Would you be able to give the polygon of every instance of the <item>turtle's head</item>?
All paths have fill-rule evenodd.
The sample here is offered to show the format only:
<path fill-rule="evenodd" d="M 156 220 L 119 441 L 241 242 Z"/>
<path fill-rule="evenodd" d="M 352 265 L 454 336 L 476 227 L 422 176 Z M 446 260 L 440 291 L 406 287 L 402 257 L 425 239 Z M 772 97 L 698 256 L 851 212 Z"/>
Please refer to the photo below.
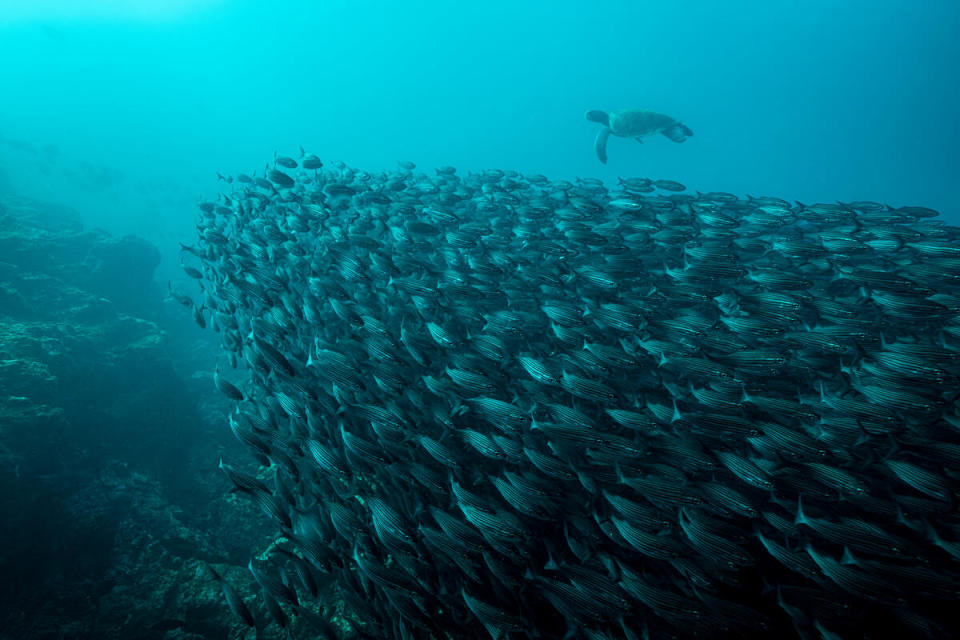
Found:
<path fill-rule="evenodd" d="M 605 126 L 609 126 L 609 116 L 606 112 L 599 110 L 589 110 L 586 114 L 586 118 L 587 120 L 601 124 Z"/>
<path fill-rule="evenodd" d="M 678 143 L 684 142 L 687 138 L 693 135 L 693 133 L 691 129 L 682 123 L 678 122 L 663 130 L 663 135 L 664 135 L 671 140 Z"/>

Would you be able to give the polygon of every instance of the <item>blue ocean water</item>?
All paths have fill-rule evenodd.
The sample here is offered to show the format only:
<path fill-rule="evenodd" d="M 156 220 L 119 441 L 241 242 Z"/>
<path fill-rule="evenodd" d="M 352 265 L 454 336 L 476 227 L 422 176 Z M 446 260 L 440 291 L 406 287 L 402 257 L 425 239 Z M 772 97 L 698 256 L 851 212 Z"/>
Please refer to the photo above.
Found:
<path fill-rule="evenodd" d="M 191 237 L 195 199 L 216 192 L 216 172 L 254 171 L 279 152 L 295 155 L 300 144 L 321 156 L 374 172 L 408 159 L 425 168 L 451 164 L 465 170 L 499 166 L 557 178 L 639 176 L 680 180 L 696 190 L 773 195 L 804 201 L 867 199 L 895 205 L 923 205 L 939 209 L 948 221 L 960 220 L 956 175 L 960 175 L 960 37 L 960 5 L 945 0 L 872 2 L 636 1 L 526 3 L 362 2 L 145 1 L 3 0 L 0 4 L 0 184 L 7 190 L 70 204 L 95 225 L 163 240 Z M 616 137 L 609 143 L 610 164 L 600 165 L 591 148 L 596 126 L 584 119 L 585 110 L 640 107 L 668 113 L 690 125 L 696 135 L 680 146 L 658 136 L 642 145 Z"/>
<path fill-rule="evenodd" d="M 368 635 L 409 637 L 405 621 L 439 619 L 453 637 L 522 636 L 577 638 L 596 622 L 616 638 L 675 628 L 698 637 L 883 635 L 896 628 L 931 637 L 955 637 L 960 550 L 956 481 L 960 477 L 957 234 L 918 208 L 894 216 L 861 202 L 855 223 L 828 206 L 760 209 L 717 193 L 683 210 L 693 192 L 728 192 L 811 203 L 860 200 L 938 209 L 946 223 L 960 225 L 960 5 L 955 0 L 506 2 L 169 0 L 0 0 L 0 639 L 237 638 L 312 637 L 329 625 L 364 627 Z M 588 111 L 644 108 L 676 117 L 694 132 L 682 145 L 661 136 L 609 139 L 607 164 L 597 158 Z M 681 182 L 688 190 L 636 182 L 623 195 L 532 179 L 521 189 L 491 167 L 562 179 L 647 177 Z M 277 154 L 299 158 L 301 146 L 327 163 L 326 172 L 283 173 L 247 192 L 219 176 L 263 175 Z M 398 166 L 458 168 L 430 182 Z M 725 211 L 753 216 L 731 243 Z M 388 180 L 329 170 L 339 161 Z M 317 199 L 291 206 L 307 183 Z"/>

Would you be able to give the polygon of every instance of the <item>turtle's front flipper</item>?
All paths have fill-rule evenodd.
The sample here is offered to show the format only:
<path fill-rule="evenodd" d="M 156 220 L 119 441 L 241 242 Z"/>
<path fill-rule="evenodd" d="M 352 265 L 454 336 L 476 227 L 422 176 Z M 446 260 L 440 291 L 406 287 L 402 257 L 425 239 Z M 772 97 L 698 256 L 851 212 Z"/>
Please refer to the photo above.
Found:
<path fill-rule="evenodd" d="M 606 145 L 611 132 L 610 128 L 606 127 L 602 127 L 597 134 L 595 141 L 595 150 L 600 162 L 606 164 L 607 160 Z"/>

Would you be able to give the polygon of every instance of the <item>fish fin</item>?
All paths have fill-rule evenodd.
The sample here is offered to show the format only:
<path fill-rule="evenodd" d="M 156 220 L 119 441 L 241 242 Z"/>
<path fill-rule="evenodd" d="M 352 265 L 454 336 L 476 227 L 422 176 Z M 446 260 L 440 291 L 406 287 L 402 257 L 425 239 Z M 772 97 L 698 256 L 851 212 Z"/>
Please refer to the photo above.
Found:
<path fill-rule="evenodd" d="M 620 616 L 619 621 L 621 628 L 623 631 L 625 640 L 640 640 L 640 638 L 627 624 L 623 616 Z"/>
<path fill-rule="evenodd" d="M 890 440 L 890 448 L 879 460 L 884 461 L 894 458 L 896 454 L 900 451 L 900 446 L 892 434 L 887 434 Z"/>
<path fill-rule="evenodd" d="M 860 434 L 855 442 L 853 446 L 857 447 L 870 441 L 870 434 L 858 423 L 860 430 Z M 872 456 L 872 450 L 871 453 Z"/>
<path fill-rule="evenodd" d="M 845 546 L 840 560 L 840 564 L 845 565 L 858 565 L 859 563 L 852 553 L 849 547 Z"/>
<path fill-rule="evenodd" d="M 618 483 L 622 484 L 624 481 L 624 477 L 621 469 L 619 463 L 615 461 L 614 463 L 615 471 Z"/>
<path fill-rule="evenodd" d="M 802 506 L 802 495 L 799 495 L 797 502 L 797 513 L 793 524 L 804 524 L 809 526 L 809 522 L 803 511 Z"/>

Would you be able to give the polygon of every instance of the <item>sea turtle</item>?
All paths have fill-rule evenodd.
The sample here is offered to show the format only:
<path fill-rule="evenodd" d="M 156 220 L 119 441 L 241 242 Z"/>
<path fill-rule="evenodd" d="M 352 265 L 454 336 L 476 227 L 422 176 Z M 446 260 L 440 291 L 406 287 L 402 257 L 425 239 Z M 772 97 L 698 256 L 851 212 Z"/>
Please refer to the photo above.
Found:
<path fill-rule="evenodd" d="M 609 114 L 599 110 L 591 110 L 586 113 L 586 119 L 603 125 L 597 135 L 595 142 L 595 149 L 598 157 L 602 163 L 606 163 L 607 159 L 606 150 L 607 139 L 611 134 L 621 137 L 631 137 L 643 142 L 641 137 L 661 133 L 672 141 L 680 143 L 693 134 L 690 128 L 670 116 L 650 111 L 638 109 L 622 109 Z"/>

